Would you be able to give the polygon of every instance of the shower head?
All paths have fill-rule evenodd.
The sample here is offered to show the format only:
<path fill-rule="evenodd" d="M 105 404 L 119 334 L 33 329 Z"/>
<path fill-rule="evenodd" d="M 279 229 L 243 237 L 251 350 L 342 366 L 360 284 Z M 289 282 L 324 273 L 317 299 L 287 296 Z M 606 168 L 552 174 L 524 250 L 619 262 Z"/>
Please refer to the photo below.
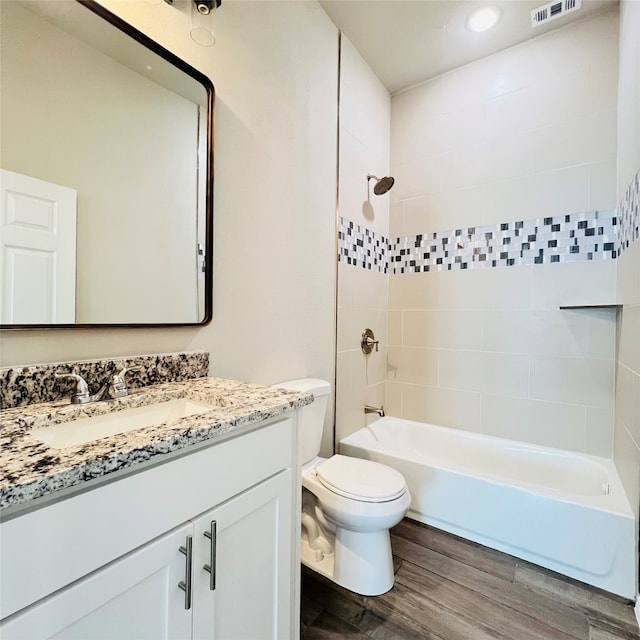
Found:
<path fill-rule="evenodd" d="M 377 180 L 373 190 L 375 195 L 380 195 L 384 194 L 390 190 L 393 186 L 395 181 L 393 177 L 389 176 L 379 178 L 373 175 L 368 175 L 367 178 L 368 181 L 372 179 Z"/>

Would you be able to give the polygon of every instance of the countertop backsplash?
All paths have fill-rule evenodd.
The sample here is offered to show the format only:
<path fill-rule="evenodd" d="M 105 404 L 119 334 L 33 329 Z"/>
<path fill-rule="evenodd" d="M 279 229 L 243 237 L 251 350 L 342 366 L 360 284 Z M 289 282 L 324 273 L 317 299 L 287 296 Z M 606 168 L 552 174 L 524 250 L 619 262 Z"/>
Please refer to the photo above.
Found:
<path fill-rule="evenodd" d="M 157 384 L 171 382 L 178 382 L 206 377 L 209 369 L 209 353 L 202 351 L 132 356 L 102 359 L 76 361 L 0 368 L 0 410 L 47 402 L 51 402 L 70 397 L 75 387 L 74 380 L 56 378 L 55 373 L 77 373 L 87 381 L 91 393 L 95 393 L 115 373 L 125 367 L 141 366 L 141 370 L 131 371 L 126 378 L 127 386 L 132 390 Z"/>

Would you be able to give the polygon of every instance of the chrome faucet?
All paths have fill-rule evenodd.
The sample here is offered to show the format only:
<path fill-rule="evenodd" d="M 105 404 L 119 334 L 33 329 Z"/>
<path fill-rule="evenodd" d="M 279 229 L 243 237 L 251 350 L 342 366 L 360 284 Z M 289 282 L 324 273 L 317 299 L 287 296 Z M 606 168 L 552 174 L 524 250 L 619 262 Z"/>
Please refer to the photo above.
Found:
<path fill-rule="evenodd" d="M 378 407 L 374 407 L 369 405 L 365 405 L 364 409 L 364 413 L 367 414 L 373 413 L 377 414 L 381 417 L 385 417 L 384 407 L 382 406 Z"/>
<path fill-rule="evenodd" d="M 70 401 L 73 404 L 84 404 L 124 397 L 128 396 L 128 391 L 125 380 L 125 374 L 131 371 L 141 369 L 140 365 L 123 369 L 112 375 L 110 380 L 102 386 L 96 394 L 90 395 L 87 383 L 82 376 L 72 373 L 55 374 L 55 378 L 71 378 L 75 380 L 76 386 Z"/>
<path fill-rule="evenodd" d="M 128 395 L 128 391 L 125 380 L 125 375 L 131 371 L 140 370 L 142 366 L 133 366 L 131 367 L 123 367 L 122 369 L 112 376 L 111 381 L 107 385 L 107 396 L 111 399 L 122 397 L 126 397 Z"/>

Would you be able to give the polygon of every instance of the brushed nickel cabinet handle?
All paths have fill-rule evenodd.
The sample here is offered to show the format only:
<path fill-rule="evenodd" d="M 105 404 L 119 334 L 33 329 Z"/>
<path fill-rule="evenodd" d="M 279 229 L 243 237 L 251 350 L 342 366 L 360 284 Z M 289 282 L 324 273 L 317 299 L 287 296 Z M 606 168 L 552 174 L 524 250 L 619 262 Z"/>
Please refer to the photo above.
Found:
<path fill-rule="evenodd" d="M 186 535 L 186 542 L 185 546 L 180 546 L 178 550 L 186 556 L 185 565 L 185 581 L 181 581 L 178 583 L 178 587 L 185 592 L 185 609 L 187 610 L 191 608 L 192 602 L 192 535 Z"/>
<path fill-rule="evenodd" d="M 202 567 L 210 574 L 210 578 L 209 582 L 211 591 L 215 590 L 216 586 L 216 553 L 217 521 L 211 521 L 210 531 L 205 531 L 203 535 L 210 540 L 210 564 L 206 564 Z"/>

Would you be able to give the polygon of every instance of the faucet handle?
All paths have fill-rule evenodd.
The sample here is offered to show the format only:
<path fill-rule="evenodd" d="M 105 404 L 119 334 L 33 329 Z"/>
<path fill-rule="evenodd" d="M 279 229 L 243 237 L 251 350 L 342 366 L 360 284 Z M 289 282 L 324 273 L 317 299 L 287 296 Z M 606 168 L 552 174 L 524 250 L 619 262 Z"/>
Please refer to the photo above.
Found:
<path fill-rule="evenodd" d="M 124 367 L 112 376 L 111 386 L 112 390 L 110 394 L 112 398 L 128 396 L 128 393 L 125 378 L 126 374 L 131 371 L 139 370 L 143 367 L 139 366 Z"/>
<path fill-rule="evenodd" d="M 374 346 L 377 353 L 379 349 L 379 341 L 375 339 L 375 336 L 373 332 L 369 327 L 363 331 L 361 338 L 361 349 L 365 355 L 371 354 Z"/>
<path fill-rule="evenodd" d="M 55 373 L 55 378 L 71 378 L 75 380 L 76 384 L 75 390 L 71 398 L 71 404 L 82 404 L 90 402 L 91 400 L 87 383 L 80 375 L 72 373 Z"/>
<path fill-rule="evenodd" d="M 137 366 L 124 367 L 117 372 L 114 376 L 114 382 L 117 377 L 119 382 L 124 383 L 124 377 L 128 372 L 133 371 L 140 370 L 142 367 L 139 365 L 135 365 Z"/>

